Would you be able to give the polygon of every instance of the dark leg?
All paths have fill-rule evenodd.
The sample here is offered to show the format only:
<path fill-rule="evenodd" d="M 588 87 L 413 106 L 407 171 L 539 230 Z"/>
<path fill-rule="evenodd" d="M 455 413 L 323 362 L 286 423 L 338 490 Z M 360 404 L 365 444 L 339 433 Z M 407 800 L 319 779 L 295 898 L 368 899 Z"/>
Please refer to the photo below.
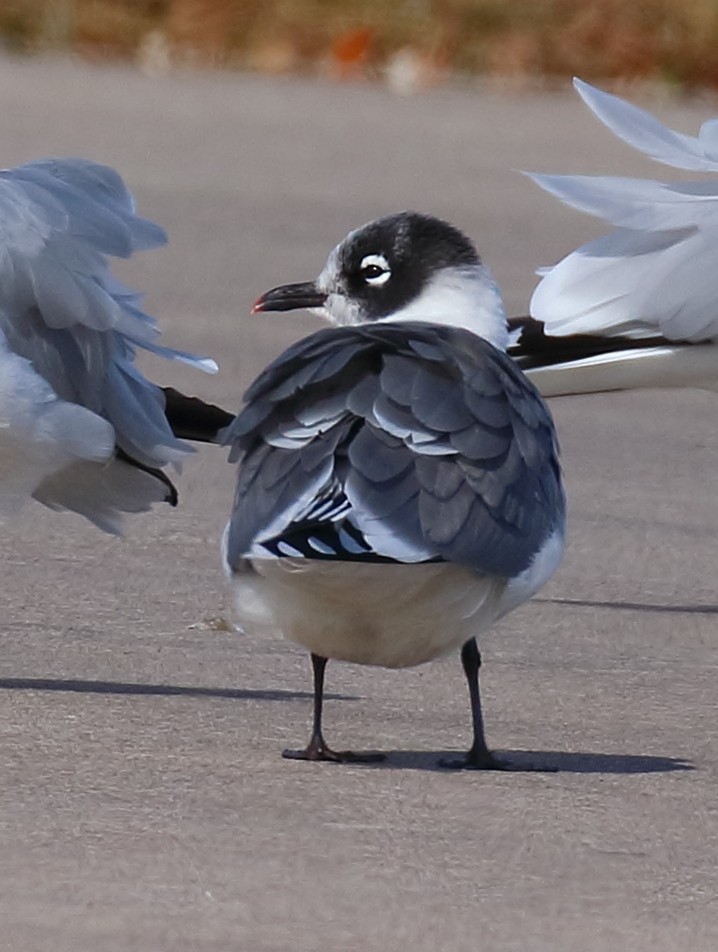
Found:
<path fill-rule="evenodd" d="M 335 752 L 328 747 L 323 738 L 321 726 L 323 706 L 324 678 L 327 661 L 325 657 L 312 653 L 311 657 L 313 669 L 314 693 L 314 707 L 312 732 L 309 743 L 304 750 L 283 750 L 283 757 L 290 759 L 352 763 L 376 762 L 385 759 L 382 754 L 357 754 L 350 751 Z"/>
<path fill-rule="evenodd" d="M 507 768 L 488 749 L 485 739 L 479 687 L 479 672 L 481 665 L 481 657 L 476 641 L 473 637 L 463 645 L 461 653 L 462 664 L 469 688 L 473 729 L 473 741 L 472 746 L 463 759 L 448 761 L 442 761 L 442 766 L 456 768 L 491 769 L 498 770 Z"/>
<path fill-rule="evenodd" d="M 457 760 L 442 760 L 441 766 L 457 769 L 466 768 L 471 769 L 492 770 L 556 772 L 556 768 L 549 766 L 535 766 L 531 764 L 516 764 L 503 761 L 495 757 L 488 748 L 485 739 L 479 687 L 479 672 L 481 665 L 481 658 L 476 641 L 473 637 L 463 645 L 461 653 L 462 663 L 469 689 L 473 724 L 473 743 L 465 757 Z"/>

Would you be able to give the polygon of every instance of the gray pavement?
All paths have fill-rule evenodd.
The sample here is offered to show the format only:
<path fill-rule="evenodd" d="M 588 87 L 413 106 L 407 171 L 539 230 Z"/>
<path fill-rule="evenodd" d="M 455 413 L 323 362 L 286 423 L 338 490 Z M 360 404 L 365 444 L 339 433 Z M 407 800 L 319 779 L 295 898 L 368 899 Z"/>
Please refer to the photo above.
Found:
<path fill-rule="evenodd" d="M 201 452 L 180 477 L 181 507 L 134 519 L 124 540 L 107 538 L 77 519 L 30 507 L 4 536 L 0 665 L 0 948 L 5 952 L 385 952 L 391 950 L 466 952 L 664 952 L 718 949 L 718 835 L 716 687 L 718 668 L 718 438 L 715 394 L 646 392 L 555 401 L 570 499 L 570 542 L 562 569 L 537 600 L 513 614 L 483 639 L 487 732 L 496 748 L 561 768 L 557 774 L 448 774 L 434 769 L 440 753 L 468 743 L 469 711 L 458 658 L 401 673 L 331 664 L 326 722 L 330 742 L 391 752 L 385 767 L 340 767 L 282 761 L 281 748 L 305 740 L 309 718 L 309 666 L 301 651 L 278 640 L 256 640 L 225 630 L 230 611 L 217 545 L 232 497 L 232 472 L 220 451 Z M 80 154 L 115 165 L 138 195 L 141 209 L 168 227 L 171 245 L 120 268 L 123 276 L 145 289 L 170 344 L 214 354 L 223 366 L 215 379 L 147 361 L 154 376 L 233 407 L 255 371 L 290 340 L 318 326 L 309 315 L 247 316 L 253 298 L 272 284 L 312 277 L 345 231 L 381 213 L 412 207 L 447 217 L 472 235 L 503 286 L 510 313 L 525 312 L 535 269 L 598 231 L 590 221 L 558 206 L 513 169 L 658 174 L 603 131 L 572 95 L 442 89 L 404 100 L 377 88 L 230 75 L 178 75 L 152 80 L 121 68 L 0 59 L 0 162 L 6 166 L 46 154 Z M 656 109 L 688 132 L 711 110 L 663 102 Z"/>

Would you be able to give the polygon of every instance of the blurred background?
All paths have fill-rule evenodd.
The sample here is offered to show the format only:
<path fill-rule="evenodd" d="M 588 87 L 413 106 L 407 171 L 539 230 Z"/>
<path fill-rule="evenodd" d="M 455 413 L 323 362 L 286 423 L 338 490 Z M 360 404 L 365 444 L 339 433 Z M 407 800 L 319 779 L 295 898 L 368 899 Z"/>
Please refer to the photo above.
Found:
<path fill-rule="evenodd" d="M 0 7 L 0 40 L 8 50 L 28 53 L 51 49 L 71 51 L 84 57 L 136 60 L 149 72 L 160 72 L 175 66 L 242 68 L 268 73 L 303 73 L 327 75 L 339 79 L 383 79 L 402 92 L 439 82 L 450 76 L 482 75 L 501 83 L 521 85 L 555 81 L 578 73 L 586 79 L 662 81 L 683 88 L 718 85 L 718 2 L 714 0 L 429 0 L 211 0 L 2 0 Z"/>

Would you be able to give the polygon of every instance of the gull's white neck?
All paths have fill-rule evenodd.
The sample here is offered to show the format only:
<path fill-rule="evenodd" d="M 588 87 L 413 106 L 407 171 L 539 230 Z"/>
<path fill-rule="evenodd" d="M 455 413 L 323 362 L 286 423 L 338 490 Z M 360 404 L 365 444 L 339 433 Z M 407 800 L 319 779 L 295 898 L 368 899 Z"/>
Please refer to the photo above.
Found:
<path fill-rule="evenodd" d="M 508 345 L 508 330 L 505 312 L 499 290 L 488 268 L 483 265 L 445 269 L 438 273 L 415 300 L 400 310 L 382 319 L 381 322 L 393 322 L 416 321 L 464 328 L 482 337 L 498 349 L 505 351 Z"/>

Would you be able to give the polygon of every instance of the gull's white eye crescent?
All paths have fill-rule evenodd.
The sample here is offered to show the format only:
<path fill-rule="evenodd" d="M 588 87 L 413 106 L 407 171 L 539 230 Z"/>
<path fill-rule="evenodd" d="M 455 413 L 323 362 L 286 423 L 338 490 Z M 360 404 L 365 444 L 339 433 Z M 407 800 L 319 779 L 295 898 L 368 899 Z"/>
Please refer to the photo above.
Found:
<path fill-rule="evenodd" d="M 360 271 L 363 278 L 367 283 L 373 286 L 382 286 L 388 281 L 391 275 L 391 270 L 385 257 L 380 254 L 372 254 L 364 257 L 361 262 L 360 267 Z"/>

